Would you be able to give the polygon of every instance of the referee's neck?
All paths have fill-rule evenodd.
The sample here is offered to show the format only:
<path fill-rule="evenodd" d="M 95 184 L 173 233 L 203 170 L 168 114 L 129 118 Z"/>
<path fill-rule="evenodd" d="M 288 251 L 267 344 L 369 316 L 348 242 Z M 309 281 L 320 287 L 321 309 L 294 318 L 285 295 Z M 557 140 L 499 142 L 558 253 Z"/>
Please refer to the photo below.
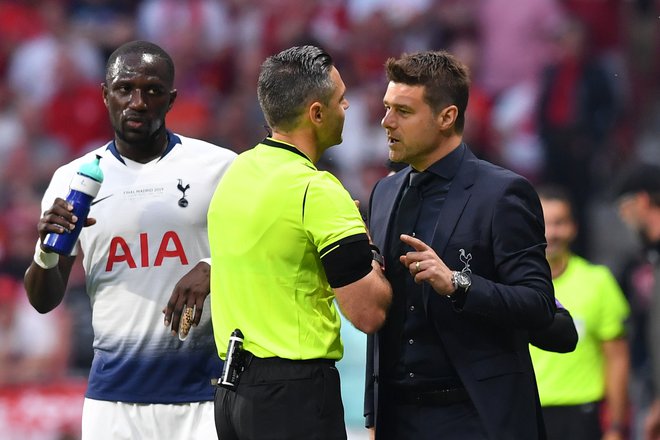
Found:
<path fill-rule="evenodd" d="M 313 136 L 311 136 L 303 130 L 297 130 L 295 131 L 285 133 L 274 131 L 271 137 L 274 140 L 283 142 L 293 146 L 304 154 L 315 164 L 320 159 L 322 152 L 315 142 Z"/>

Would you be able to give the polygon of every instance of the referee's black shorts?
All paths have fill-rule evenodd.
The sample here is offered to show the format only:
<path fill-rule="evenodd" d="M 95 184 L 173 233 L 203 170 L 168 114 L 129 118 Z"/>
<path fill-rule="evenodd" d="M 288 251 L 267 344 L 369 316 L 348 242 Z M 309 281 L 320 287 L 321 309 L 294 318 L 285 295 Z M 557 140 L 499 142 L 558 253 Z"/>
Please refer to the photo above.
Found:
<path fill-rule="evenodd" d="M 218 387 L 215 396 L 215 422 L 219 440 L 255 440 L 269 439 L 278 440 L 293 439 L 343 440 L 347 438 L 344 420 L 344 412 L 341 398 L 339 374 L 332 360 L 320 359 L 299 361 L 277 358 L 257 358 L 245 351 L 247 368 L 241 374 L 239 383 L 234 391 Z"/>
<path fill-rule="evenodd" d="M 601 402 L 592 402 L 578 405 L 552 406 L 541 407 L 548 437 L 548 440 L 601 440 L 603 435 L 600 423 L 600 410 Z"/>

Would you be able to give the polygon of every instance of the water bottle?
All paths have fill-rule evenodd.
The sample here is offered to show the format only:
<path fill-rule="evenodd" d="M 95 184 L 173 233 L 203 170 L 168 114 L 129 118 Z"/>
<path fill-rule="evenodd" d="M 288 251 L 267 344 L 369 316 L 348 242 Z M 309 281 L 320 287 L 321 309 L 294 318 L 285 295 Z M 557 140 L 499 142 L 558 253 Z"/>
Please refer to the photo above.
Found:
<path fill-rule="evenodd" d="M 70 190 L 65 200 L 72 205 L 73 209 L 72 213 L 78 218 L 74 229 L 60 233 L 49 233 L 46 237 L 43 247 L 48 250 L 66 256 L 70 255 L 75 245 L 89 213 L 92 201 L 98 193 L 103 179 L 103 173 L 99 166 L 101 156 L 96 154 L 96 158 L 91 162 L 83 164 L 71 181 L 70 186 Z"/>

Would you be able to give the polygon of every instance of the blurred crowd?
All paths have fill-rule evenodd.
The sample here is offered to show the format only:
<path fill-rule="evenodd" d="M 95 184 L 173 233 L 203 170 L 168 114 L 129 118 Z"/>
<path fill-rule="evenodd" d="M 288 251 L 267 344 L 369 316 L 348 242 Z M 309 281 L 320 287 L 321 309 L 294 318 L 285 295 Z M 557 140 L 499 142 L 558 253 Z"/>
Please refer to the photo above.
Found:
<path fill-rule="evenodd" d="M 659 0 L 320 0 L 0 0 L 0 205 L 0 386 L 53 380 L 71 374 L 85 375 L 91 358 L 91 320 L 81 273 L 74 273 L 65 306 L 46 316 L 37 315 L 26 302 L 21 280 L 34 252 L 41 196 L 55 168 L 112 138 L 100 88 L 106 58 L 120 44 L 137 38 L 153 41 L 168 51 L 175 61 L 178 98 L 166 121 L 171 130 L 243 152 L 268 134 L 255 96 L 258 68 L 265 57 L 291 45 L 314 43 L 331 52 L 347 86 L 348 108 L 343 143 L 327 152 L 318 165 L 335 173 L 365 208 L 374 182 L 389 172 L 386 139 L 380 121 L 384 113 L 382 98 L 386 86 L 382 66 L 388 57 L 424 49 L 448 49 L 471 68 L 473 82 L 466 121 L 466 141 L 478 156 L 516 171 L 536 183 L 556 183 L 566 186 L 574 197 L 581 233 L 575 249 L 581 255 L 610 265 L 627 293 L 644 291 L 644 266 L 620 253 L 600 215 L 611 179 L 627 162 L 642 160 L 660 163 L 660 37 Z M 644 349 L 635 344 L 633 362 L 644 363 Z"/>

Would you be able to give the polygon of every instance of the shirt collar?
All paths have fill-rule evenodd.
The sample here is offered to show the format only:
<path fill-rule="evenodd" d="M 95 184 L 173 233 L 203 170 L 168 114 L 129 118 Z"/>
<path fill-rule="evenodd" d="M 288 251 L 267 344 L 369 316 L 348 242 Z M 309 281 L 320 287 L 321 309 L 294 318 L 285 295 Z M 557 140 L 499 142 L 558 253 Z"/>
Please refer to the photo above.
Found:
<path fill-rule="evenodd" d="M 277 140 L 267 137 L 260 143 L 272 147 L 281 148 L 299 155 L 311 162 L 311 160 L 302 152 L 293 145 L 282 141 Z"/>
<path fill-rule="evenodd" d="M 164 157 L 173 149 L 176 144 L 181 144 L 181 139 L 175 134 L 168 130 L 167 131 L 168 145 L 162 154 L 159 160 Z M 108 144 L 107 148 L 121 163 L 126 164 L 123 158 L 117 149 L 115 140 L 113 140 Z"/>
<path fill-rule="evenodd" d="M 452 180 L 456 174 L 465 154 L 466 148 L 465 144 L 462 143 L 447 155 L 429 166 L 427 170 L 432 173 L 446 180 Z"/>

